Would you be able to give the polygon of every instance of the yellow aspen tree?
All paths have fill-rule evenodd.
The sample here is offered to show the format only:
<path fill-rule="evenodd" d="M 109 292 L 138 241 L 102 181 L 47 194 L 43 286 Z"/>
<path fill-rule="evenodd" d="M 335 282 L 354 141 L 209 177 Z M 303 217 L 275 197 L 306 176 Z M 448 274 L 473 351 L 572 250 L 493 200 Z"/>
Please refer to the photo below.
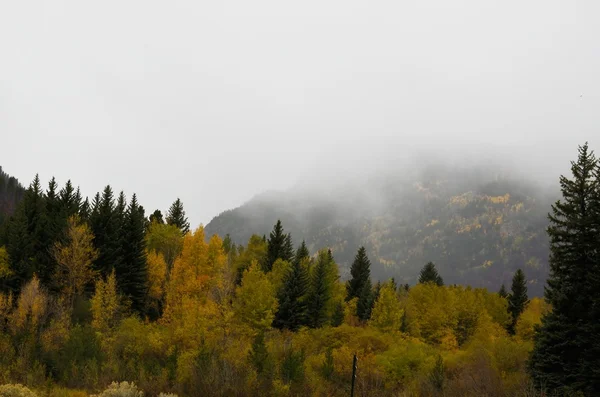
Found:
<path fill-rule="evenodd" d="M 395 290 L 391 283 L 387 283 L 381 288 L 379 296 L 374 306 L 369 324 L 378 329 L 385 332 L 392 332 L 400 330 L 403 312 Z"/>
<path fill-rule="evenodd" d="M 99 279 L 96 283 L 95 292 L 91 300 L 92 322 L 92 326 L 97 330 L 103 332 L 112 328 L 117 324 L 120 307 L 120 300 L 117 291 L 115 271 L 113 270 L 106 280 Z"/>
<path fill-rule="evenodd" d="M 92 267 L 93 261 L 98 257 L 98 253 L 93 244 L 93 234 L 87 224 L 81 222 L 77 215 L 68 218 L 66 243 L 57 242 L 54 247 L 53 252 L 54 258 L 58 265 L 56 271 L 55 278 L 56 282 L 63 294 L 70 307 L 73 305 L 74 298 L 82 294 L 86 285 L 93 279 L 95 273 Z"/>
<path fill-rule="evenodd" d="M 237 318 L 245 325 L 256 331 L 266 330 L 271 326 L 278 304 L 274 287 L 260 268 L 257 262 L 253 262 L 248 270 L 244 272 L 241 285 L 236 289 L 236 296 L 233 304 L 234 312 Z"/>
<path fill-rule="evenodd" d="M 167 285 L 165 310 L 163 316 L 163 321 L 171 321 L 173 316 L 182 315 L 183 301 L 191 299 L 198 300 L 198 304 L 205 300 L 210 286 L 210 277 L 207 273 L 208 251 L 208 246 L 205 242 L 205 236 L 203 228 L 199 227 L 194 233 L 189 233 L 184 236 L 182 253 L 175 261 L 172 269 L 169 275 L 169 280 Z"/>
<path fill-rule="evenodd" d="M 210 277 L 211 281 L 212 287 L 221 288 L 223 287 L 223 282 L 226 274 L 227 264 L 227 256 L 224 250 L 222 239 L 217 235 L 213 235 L 210 239 L 207 248 L 207 258 L 204 272 Z"/>
<path fill-rule="evenodd" d="M 13 272 L 11 271 L 10 266 L 9 257 L 6 249 L 3 245 L 1 248 L 0 246 L 0 279 L 6 278 L 11 275 L 12 275 Z"/>
<path fill-rule="evenodd" d="M 146 245 L 149 251 L 153 251 L 162 254 L 169 268 L 173 266 L 175 259 L 181 254 L 183 243 L 183 237 L 179 228 L 175 225 L 163 224 L 153 221 L 149 227 L 148 231 L 146 234 Z"/>
<path fill-rule="evenodd" d="M 148 277 L 148 296 L 152 301 L 151 305 L 154 305 L 164 299 L 165 287 L 167 275 L 167 263 L 162 253 L 154 251 L 147 251 Z"/>
<path fill-rule="evenodd" d="M 17 302 L 17 306 L 13 313 L 13 318 L 12 325 L 15 331 L 23 330 L 27 328 L 34 330 L 43 322 L 48 310 L 48 295 L 41 285 L 39 279 L 34 275 L 33 279 L 28 282 L 22 289 Z"/>

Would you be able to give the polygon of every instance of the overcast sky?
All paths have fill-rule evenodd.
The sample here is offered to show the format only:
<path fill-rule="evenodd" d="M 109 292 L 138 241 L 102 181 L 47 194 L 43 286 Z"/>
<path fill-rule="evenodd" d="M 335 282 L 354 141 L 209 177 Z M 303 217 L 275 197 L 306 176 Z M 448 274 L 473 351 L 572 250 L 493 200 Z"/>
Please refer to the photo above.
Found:
<path fill-rule="evenodd" d="M 62 1 L 0 0 L 0 166 L 27 184 L 37 171 L 45 182 L 53 175 L 62 183 L 70 178 L 90 195 L 109 183 L 117 190 L 136 192 L 149 213 L 156 208 L 165 210 L 176 197 L 183 199 L 192 224 L 205 223 L 224 209 L 236 207 L 264 189 L 286 189 L 321 163 L 347 173 L 382 157 L 363 153 L 399 153 L 430 142 L 439 149 L 485 145 L 486 150 L 520 153 L 531 150 L 550 164 L 563 164 L 575 155 L 576 145 L 588 139 L 600 151 L 600 1 L 531 1 L 441 0 L 397 1 L 312 0 L 158 1 L 144 0 Z"/>

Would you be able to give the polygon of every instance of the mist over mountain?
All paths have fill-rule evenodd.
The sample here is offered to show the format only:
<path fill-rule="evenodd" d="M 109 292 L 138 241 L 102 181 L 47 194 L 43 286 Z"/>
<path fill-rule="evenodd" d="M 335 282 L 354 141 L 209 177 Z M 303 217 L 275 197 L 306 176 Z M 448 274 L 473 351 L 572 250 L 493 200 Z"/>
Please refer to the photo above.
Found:
<path fill-rule="evenodd" d="M 314 173 L 317 183 L 307 179 L 284 191 L 269 191 L 259 195 L 237 208 L 221 213 L 206 226 L 207 234 L 229 235 L 236 244 L 245 244 L 252 234 L 268 234 L 277 220 L 281 219 L 286 232 L 290 232 L 297 246 L 304 239 L 312 252 L 324 247 L 331 248 L 345 278 L 358 247 L 364 245 L 373 264 L 373 278 L 383 280 L 393 276 L 400 283 L 415 284 L 422 266 L 429 261 L 434 261 L 446 282 L 498 289 L 502 283 L 508 283 L 516 269 L 522 268 L 530 281 L 531 294 L 540 295 L 548 272 L 548 239 L 545 231 L 550 204 L 558 197 L 558 187 L 550 184 L 548 179 L 528 177 L 496 162 L 416 161 L 417 155 L 392 162 L 387 168 L 378 165 L 362 173 L 349 172 L 327 177 Z"/>

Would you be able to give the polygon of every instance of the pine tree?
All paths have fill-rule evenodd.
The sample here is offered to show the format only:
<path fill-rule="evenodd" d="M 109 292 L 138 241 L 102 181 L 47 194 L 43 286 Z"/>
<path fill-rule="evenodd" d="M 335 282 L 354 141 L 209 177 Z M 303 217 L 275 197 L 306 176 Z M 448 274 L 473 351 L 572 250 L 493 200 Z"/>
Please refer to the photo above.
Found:
<path fill-rule="evenodd" d="M 147 292 L 148 282 L 148 272 L 146 254 L 145 225 L 145 215 L 142 207 L 138 204 L 136 195 L 134 193 L 125 214 L 122 230 L 123 236 L 122 240 L 123 244 L 122 250 L 123 254 L 123 260 L 120 267 L 116 267 L 117 283 L 123 295 L 128 297 L 131 301 L 133 309 L 141 313 L 144 307 Z"/>
<path fill-rule="evenodd" d="M 254 339 L 250 353 L 248 358 L 250 362 L 256 371 L 259 376 L 268 378 L 270 376 L 273 369 L 273 363 L 270 357 L 265 343 L 264 336 L 264 332 L 259 332 Z"/>
<path fill-rule="evenodd" d="M 310 328 L 318 328 L 324 326 L 329 320 L 327 315 L 328 307 L 332 294 L 332 287 L 330 277 L 330 256 L 326 251 L 320 251 L 318 258 L 312 273 L 311 284 L 307 297 L 308 309 L 308 319 L 307 323 Z"/>
<path fill-rule="evenodd" d="M 396 281 L 394 277 L 392 277 L 390 281 L 390 283 L 392 287 L 396 292 L 398 290 L 398 286 Z"/>
<path fill-rule="evenodd" d="M 337 327 L 343 324 L 345 315 L 343 302 L 344 301 L 340 300 L 336 302 L 335 307 L 331 321 L 331 325 L 334 327 Z"/>
<path fill-rule="evenodd" d="M 94 235 L 94 245 L 98 250 L 98 257 L 95 262 L 95 270 L 99 271 L 103 276 L 108 276 L 114 268 L 122 266 L 122 249 L 121 218 L 116 211 L 112 188 L 110 186 L 106 186 L 102 194 L 97 194 L 94 199 L 92 211 L 90 215 L 90 226 Z"/>
<path fill-rule="evenodd" d="M 518 269 L 514 274 L 511 287 L 511 292 L 508 298 L 508 310 L 511 314 L 512 320 L 508 330 L 511 335 L 515 335 L 515 327 L 519 317 L 524 310 L 528 302 L 529 302 L 527 294 L 527 288 L 525 276 L 522 270 Z"/>
<path fill-rule="evenodd" d="M 346 288 L 347 292 L 346 297 L 346 302 L 356 297 L 360 297 L 361 291 L 363 291 L 364 286 L 370 278 L 370 268 L 371 264 L 367 256 L 365 247 L 360 247 L 356 255 L 353 263 L 351 267 L 351 278 L 347 283 Z"/>
<path fill-rule="evenodd" d="M 297 250 L 294 256 L 294 262 L 296 263 L 300 263 L 305 259 L 309 259 L 310 257 L 310 253 L 306 245 L 304 240 L 303 240 L 300 246 Z"/>
<path fill-rule="evenodd" d="M 156 222 L 160 224 L 165 224 L 162 213 L 161 211 L 157 209 L 149 216 L 149 223 Z"/>
<path fill-rule="evenodd" d="M 293 262 L 294 258 L 294 251 L 292 238 L 290 233 L 289 232 L 286 236 L 282 254 L 282 259 L 289 262 Z"/>
<path fill-rule="evenodd" d="M 271 270 L 276 260 L 281 259 L 289 262 L 292 258 L 293 250 L 290 252 L 291 236 L 285 234 L 280 220 L 279 219 L 271 232 L 268 241 L 268 247 L 266 260 L 263 271 L 267 272 Z M 285 242 L 289 239 L 289 242 Z"/>
<path fill-rule="evenodd" d="M 75 190 L 70 180 L 68 180 L 63 189 L 59 193 L 59 199 L 62 211 L 63 211 L 62 216 L 66 220 L 73 215 L 79 212 L 79 210 L 81 203 L 81 197 L 78 189 Z"/>
<path fill-rule="evenodd" d="M 504 283 L 503 283 L 498 293 L 500 297 L 504 298 L 508 298 L 508 293 L 505 287 Z"/>
<path fill-rule="evenodd" d="M 598 250 L 600 239 L 600 194 L 598 162 L 587 144 L 580 147 L 577 161 L 571 163 L 572 179 L 561 175 L 560 182 L 563 197 L 552 206 L 552 211 L 549 215 L 550 225 L 547 230 L 550 240 L 550 273 L 545 291 L 546 301 L 553 309 L 543 316 L 541 326 L 536 330 L 533 349 L 530 359 L 530 372 L 537 385 L 563 394 L 580 392 L 584 395 L 600 395 L 600 301 L 599 297 L 600 269 Z"/>
<path fill-rule="evenodd" d="M 79 210 L 79 215 L 80 219 L 86 222 L 90 219 L 89 218 L 91 210 L 89 201 L 87 197 L 86 197 L 84 201 L 82 203 Z"/>
<path fill-rule="evenodd" d="M 36 273 L 47 286 L 50 281 L 53 269 L 46 267 L 50 262 L 50 243 L 46 235 L 47 220 L 44 196 L 38 174 L 32 181 L 8 226 L 8 243 L 6 248 L 11 262 L 13 274 L 7 283 L 10 288 L 17 291 Z"/>
<path fill-rule="evenodd" d="M 307 324 L 307 312 L 308 308 L 306 300 L 310 282 L 306 261 L 300 262 L 294 261 L 291 268 L 286 275 L 283 281 L 283 285 L 278 294 L 279 307 L 273 322 L 273 326 L 280 329 L 288 329 L 295 331 Z"/>
<path fill-rule="evenodd" d="M 442 278 L 439 274 L 435 266 L 432 262 L 428 262 L 420 272 L 419 283 L 423 284 L 426 283 L 434 283 L 441 287 L 444 283 Z"/>
<path fill-rule="evenodd" d="M 357 314 L 358 318 L 362 321 L 367 321 L 370 319 L 372 311 L 374 304 L 374 293 L 371 281 L 369 277 L 365 283 L 364 283 L 361 291 L 360 292 L 357 304 Z"/>
<path fill-rule="evenodd" d="M 190 225 L 187 218 L 184 210 L 182 201 L 178 197 L 175 202 L 171 206 L 168 211 L 166 219 L 167 224 L 177 226 L 181 231 L 183 235 L 187 234 L 190 229 Z"/>

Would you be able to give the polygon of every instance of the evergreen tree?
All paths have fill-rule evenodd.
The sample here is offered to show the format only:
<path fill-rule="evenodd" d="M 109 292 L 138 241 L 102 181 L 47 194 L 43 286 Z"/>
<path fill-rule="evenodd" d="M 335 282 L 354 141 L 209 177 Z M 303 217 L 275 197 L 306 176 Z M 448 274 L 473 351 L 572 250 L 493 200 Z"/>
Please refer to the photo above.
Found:
<path fill-rule="evenodd" d="M 324 326 L 328 321 L 328 316 L 327 312 L 329 303 L 332 296 L 332 287 L 330 277 L 330 257 L 327 252 L 321 251 L 313 270 L 310 289 L 307 297 L 308 307 L 308 326 L 312 328 L 318 328 Z"/>
<path fill-rule="evenodd" d="M 81 203 L 81 197 L 79 191 L 79 189 L 75 190 L 70 180 L 68 180 L 63 189 L 59 193 L 59 199 L 62 211 L 62 216 L 65 220 L 65 225 L 68 218 L 78 213 Z"/>
<path fill-rule="evenodd" d="M 267 254 L 265 265 L 263 270 L 267 272 L 271 270 L 276 260 L 281 259 L 285 261 L 291 261 L 293 253 L 293 249 L 291 249 L 291 236 L 285 234 L 280 220 L 278 220 L 269 236 Z"/>
<path fill-rule="evenodd" d="M 269 377 L 273 369 L 273 363 L 270 357 L 265 343 L 264 336 L 264 332 L 259 332 L 254 339 L 250 353 L 248 358 L 250 362 L 256 371 L 259 376 L 264 377 Z"/>
<path fill-rule="evenodd" d="M 289 262 L 293 262 L 294 258 L 294 251 L 292 238 L 290 233 L 289 232 L 286 236 L 282 254 L 282 259 L 285 260 Z"/>
<path fill-rule="evenodd" d="M 369 277 L 366 282 L 363 284 L 363 288 L 360 292 L 357 304 L 357 314 L 358 318 L 362 321 L 367 321 L 370 319 L 372 310 L 374 303 L 374 293 L 371 281 Z"/>
<path fill-rule="evenodd" d="M 121 219 L 116 210 L 115 205 L 112 188 L 107 185 L 101 195 L 98 193 L 94 199 L 93 208 L 90 217 L 90 226 L 94 235 L 94 246 L 98 249 L 99 253 L 98 257 L 95 262 L 95 269 L 101 272 L 105 277 L 109 275 L 114 268 L 120 267 L 122 262 Z"/>
<path fill-rule="evenodd" d="M 123 259 L 120 266 L 116 268 L 117 283 L 123 295 L 128 297 L 131 301 L 133 309 L 141 313 L 143 309 L 147 291 L 148 281 L 148 272 L 146 256 L 145 223 L 145 215 L 142 207 L 138 204 L 136 195 L 134 193 L 125 214 L 122 231 L 123 235 L 122 241 L 123 245 L 122 249 Z"/>
<path fill-rule="evenodd" d="M 394 277 L 392 277 L 390 281 L 390 283 L 392 287 L 396 292 L 398 290 L 398 286 L 396 281 Z"/>
<path fill-rule="evenodd" d="M 381 290 L 382 286 L 380 281 L 378 281 L 375 286 L 373 293 L 373 303 L 375 303 L 379 297 Z"/>
<path fill-rule="evenodd" d="M 444 283 L 442 278 L 439 274 L 433 263 L 429 261 L 420 272 L 419 283 L 423 284 L 426 283 L 434 283 L 441 287 Z"/>
<path fill-rule="evenodd" d="M 164 224 L 164 221 L 162 213 L 160 210 L 156 209 L 149 217 L 149 223 L 156 222 L 160 224 Z"/>
<path fill-rule="evenodd" d="M 190 225 L 187 218 L 184 210 L 182 201 L 178 197 L 175 202 L 171 206 L 168 211 L 166 219 L 167 224 L 177 226 L 181 231 L 183 235 L 187 234 L 190 229 Z"/>
<path fill-rule="evenodd" d="M 500 297 L 504 298 L 508 298 L 508 293 L 505 287 L 504 283 L 503 283 L 498 293 Z"/>
<path fill-rule="evenodd" d="M 534 348 L 530 358 L 530 372 L 537 385 L 562 394 L 577 393 L 588 396 L 600 395 L 600 301 L 599 297 L 600 269 L 598 250 L 600 239 L 600 192 L 598 169 L 598 162 L 587 144 L 580 147 L 577 161 L 571 163 L 572 179 L 561 175 L 560 182 L 563 197 L 552 206 L 552 211 L 549 215 L 550 225 L 547 230 L 550 240 L 550 273 L 545 291 L 545 299 L 553 309 L 543 316 L 541 325 L 537 328 L 534 339 Z"/>
<path fill-rule="evenodd" d="M 346 289 L 347 292 L 346 297 L 346 302 L 356 297 L 360 297 L 361 292 L 368 280 L 370 284 L 370 269 L 371 263 L 367 256 L 365 246 L 359 248 L 351 268 L 351 279 L 347 282 Z"/>
<path fill-rule="evenodd" d="M 514 274 L 511 287 L 511 292 L 508 298 L 508 310 L 511 315 L 512 320 L 508 330 L 511 335 L 515 335 L 515 327 L 519 317 L 524 310 L 528 302 L 529 302 L 527 294 L 527 288 L 525 276 L 522 270 L 518 269 Z"/>
<path fill-rule="evenodd" d="M 48 285 L 52 276 L 52 269 L 47 267 L 51 262 L 50 253 L 50 242 L 47 235 L 47 221 L 45 199 L 38 176 L 37 174 L 25 193 L 22 200 L 8 226 L 8 238 L 7 251 L 11 262 L 13 274 L 7 283 L 10 288 L 16 291 L 37 273 L 41 281 Z"/>
<path fill-rule="evenodd" d="M 406 312 L 406 308 L 404 311 L 403 309 L 403 314 L 402 314 L 400 330 L 403 333 L 408 333 L 408 320 Z"/>
<path fill-rule="evenodd" d="M 332 327 L 337 327 L 343 324 L 344 320 L 344 307 L 343 303 L 340 299 L 338 302 L 336 302 L 331 322 Z"/>
<path fill-rule="evenodd" d="M 303 240 L 300 246 L 297 250 L 294 257 L 294 262 L 300 263 L 305 259 L 309 260 L 310 256 L 310 253 L 306 245 L 304 240 Z"/>
<path fill-rule="evenodd" d="M 82 203 L 79 210 L 79 218 L 86 222 L 90 219 L 89 218 L 91 211 L 90 204 L 88 198 L 86 197 L 84 201 Z"/>
<path fill-rule="evenodd" d="M 278 294 L 279 307 L 273 322 L 273 326 L 280 329 L 288 329 L 295 331 L 307 324 L 307 294 L 310 285 L 310 281 L 306 261 L 300 262 L 294 261 L 291 268 L 286 275 L 283 281 L 283 285 Z"/>

